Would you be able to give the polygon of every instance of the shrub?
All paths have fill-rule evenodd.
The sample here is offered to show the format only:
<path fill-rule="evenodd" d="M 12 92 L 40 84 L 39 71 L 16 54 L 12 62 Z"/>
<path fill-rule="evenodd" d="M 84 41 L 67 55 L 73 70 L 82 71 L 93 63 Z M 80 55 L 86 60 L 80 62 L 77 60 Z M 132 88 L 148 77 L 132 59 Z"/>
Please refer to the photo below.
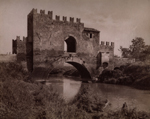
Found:
<path fill-rule="evenodd" d="M 78 94 L 74 99 L 72 102 L 74 104 L 80 109 L 85 111 L 89 113 L 96 112 L 100 112 L 104 110 L 102 109 L 106 106 L 104 105 L 109 101 L 105 100 L 101 100 L 103 99 L 97 94 L 93 93 L 93 91 L 91 87 L 89 86 L 91 85 L 82 85 L 80 90 Z"/>
<path fill-rule="evenodd" d="M 10 62 L 8 63 L 0 63 L 0 70 L 1 74 L 0 77 L 0 81 L 2 81 L 2 82 L 6 80 L 13 80 L 11 79 L 15 80 L 13 79 L 22 80 L 27 79 L 29 75 L 28 74 L 26 71 L 24 71 L 21 65 L 15 62 Z"/>
<path fill-rule="evenodd" d="M 14 81 L 10 80 L 8 81 L 4 81 L 6 82 L 2 83 L 2 89 L 1 87 L 2 93 L 0 94 L 1 100 L 1 104 L 0 106 L 3 108 L 0 108 L 0 116 L 4 119 L 26 119 L 32 115 L 32 108 L 34 104 L 33 99 L 33 97 L 30 92 L 27 88 L 27 86 L 29 85 L 22 81 Z"/>

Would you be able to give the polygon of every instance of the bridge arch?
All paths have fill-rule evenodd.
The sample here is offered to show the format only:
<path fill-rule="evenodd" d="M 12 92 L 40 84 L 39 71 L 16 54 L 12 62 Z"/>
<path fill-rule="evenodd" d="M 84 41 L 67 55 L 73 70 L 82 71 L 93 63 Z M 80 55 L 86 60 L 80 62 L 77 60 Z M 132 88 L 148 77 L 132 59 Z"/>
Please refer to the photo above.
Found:
<path fill-rule="evenodd" d="M 82 59 L 78 57 L 59 57 L 58 59 L 53 62 L 51 62 L 51 66 L 45 67 L 46 68 L 42 67 L 44 68 L 40 67 L 36 67 L 33 71 L 32 74 L 32 76 L 35 76 L 42 79 L 46 79 L 44 80 L 48 79 L 49 76 L 52 71 L 56 68 L 57 68 L 57 65 L 59 68 L 58 64 L 59 66 L 59 63 L 64 63 L 64 62 L 69 64 L 73 66 L 78 70 L 83 81 L 87 81 L 92 80 L 90 73 L 88 69 L 84 64 L 84 61 L 80 60 Z"/>
<path fill-rule="evenodd" d="M 87 80 L 92 79 L 90 74 L 86 67 L 82 64 L 75 62 L 71 61 L 67 61 L 69 62 L 65 62 L 71 64 L 73 66 L 78 70 L 80 74 L 82 79 L 89 79 Z"/>

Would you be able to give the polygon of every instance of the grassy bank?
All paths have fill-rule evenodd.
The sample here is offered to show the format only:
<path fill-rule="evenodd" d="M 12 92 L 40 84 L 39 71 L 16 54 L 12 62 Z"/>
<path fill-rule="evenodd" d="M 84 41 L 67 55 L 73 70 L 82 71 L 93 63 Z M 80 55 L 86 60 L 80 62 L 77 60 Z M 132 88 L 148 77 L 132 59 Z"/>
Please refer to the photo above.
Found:
<path fill-rule="evenodd" d="M 102 73 L 103 74 L 99 77 L 99 81 L 105 83 L 115 84 L 128 85 L 138 88 L 142 89 L 146 89 L 150 90 L 150 64 L 143 62 L 135 62 L 135 63 L 123 65 L 119 67 L 118 67 L 114 70 L 108 70 Z"/>
<path fill-rule="evenodd" d="M 137 88 L 146 89 L 150 90 L 150 64 L 145 62 L 135 62 L 135 63 L 128 65 L 124 67 L 124 72 L 123 70 L 124 74 L 125 74 L 129 76 L 132 76 L 134 81 L 132 84 L 132 86 L 133 86 Z"/>
<path fill-rule="evenodd" d="M 106 99 L 102 99 L 98 94 L 93 93 L 93 92 L 92 88 L 88 85 L 84 86 L 83 85 L 79 92 L 73 100 L 68 103 L 65 102 L 63 98 L 58 93 L 54 91 L 52 87 L 39 83 L 35 83 L 29 80 L 27 72 L 24 72 L 19 64 L 11 63 L 6 64 L 2 63 L 0 66 L 1 71 L 3 71 L 3 76 L 2 74 L 0 78 L 1 84 L 1 90 L 0 95 L 1 99 L 0 106 L 0 118 L 3 119 L 127 119 L 131 118 L 138 119 L 148 119 L 150 118 L 150 114 L 143 112 L 139 112 L 135 110 L 137 109 L 128 109 L 127 105 L 125 103 L 122 108 L 123 109 L 121 109 L 117 111 L 113 111 L 109 110 L 109 106 L 105 106 L 108 104 Z"/>

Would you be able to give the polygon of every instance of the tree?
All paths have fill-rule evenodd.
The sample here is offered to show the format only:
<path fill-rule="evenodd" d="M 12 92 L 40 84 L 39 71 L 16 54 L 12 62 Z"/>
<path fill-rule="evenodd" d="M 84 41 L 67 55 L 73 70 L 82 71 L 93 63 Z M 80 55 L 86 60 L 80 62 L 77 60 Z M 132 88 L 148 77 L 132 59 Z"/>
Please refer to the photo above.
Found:
<path fill-rule="evenodd" d="M 129 48 L 131 52 L 131 56 L 136 59 L 139 59 L 140 58 L 140 54 L 144 51 L 145 45 L 144 39 L 140 37 L 137 37 L 130 42 L 132 42 L 132 46 L 131 44 Z"/>
<path fill-rule="evenodd" d="M 144 61 L 145 60 L 149 59 L 150 57 L 150 45 L 146 45 L 144 48 L 144 49 L 140 54 L 140 60 Z"/>
<path fill-rule="evenodd" d="M 145 60 L 149 57 L 150 51 L 150 45 L 145 45 L 144 39 L 140 37 L 137 37 L 131 41 L 132 44 L 128 47 L 130 48 L 123 48 L 121 45 L 119 50 L 121 51 L 123 59 L 124 58 L 134 58 L 140 60 Z"/>
<path fill-rule="evenodd" d="M 122 57 L 125 58 L 130 58 L 131 56 L 131 52 L 129 48 L 123 48 L 121 45 L 119 51 L 120 49 L 121 53 Z"/>

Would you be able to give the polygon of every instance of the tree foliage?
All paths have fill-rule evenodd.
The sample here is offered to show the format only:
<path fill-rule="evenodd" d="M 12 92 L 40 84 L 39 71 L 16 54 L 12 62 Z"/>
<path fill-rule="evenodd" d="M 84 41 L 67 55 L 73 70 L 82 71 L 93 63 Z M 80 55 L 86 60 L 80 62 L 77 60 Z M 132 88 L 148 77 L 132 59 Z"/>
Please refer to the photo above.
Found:
<path fill-rule="evenodd" d="M 143 38 L 139 37 L 137 37 L 131 41 L 132 43 L 130 46 L 131 56 L 136 59 L 139 59 L 140 55 L 141 52 L 142 54 L 142 50 L 143 51 L 145 47 L 145 43 Z"/>
<path fill-rule="evenodd" d="M 131 56 L 131 52 L 129 48 L 124 48 L 121 46 L 120 45 L 120 50 L 123 58 L 127 58 L 131 57 L 130 54 Z"/>
<path fill-rule="evenodd" d="M 140 54 L 140 58 L 139 56 L 140 60 L 144 61 L 142 60 L 146 60 L 150 59 L 150 45 L 146 45 L 142 52 Z"/>
<path fill-rule="evenodd" d="M 134 58 L 140 60 L 145 60 L 149 57 L 150 51 L 150 45 L 145 45 L 144 39 L 140 37 L 137 37 L 131 41 L 132 44 L 128 47 L 130 48 L 123 48 L 121 45 L 120 50 L 122 54 L 122 57 L 125 58 Z"/>

